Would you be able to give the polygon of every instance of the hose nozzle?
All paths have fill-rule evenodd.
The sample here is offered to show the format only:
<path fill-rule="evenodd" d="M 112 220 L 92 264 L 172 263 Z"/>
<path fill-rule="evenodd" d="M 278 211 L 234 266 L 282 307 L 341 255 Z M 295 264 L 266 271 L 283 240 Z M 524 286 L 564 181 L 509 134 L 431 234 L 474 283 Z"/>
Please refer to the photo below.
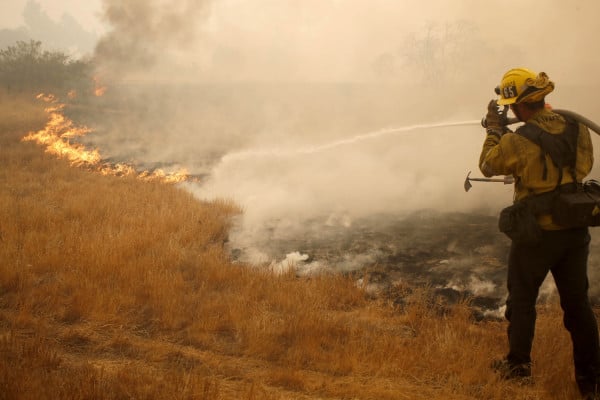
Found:
<path fill-rule="evenodd" d="M 506 125 L 510 125 L 515 123 L 520 122 L 518 118 L 514 117 L 511 117 L 506 119 Z M 483 117 L 481 121 L 481 123 L 482 127 L 486 128 L 488 127 L 487 124 L 486 117 Z"/>

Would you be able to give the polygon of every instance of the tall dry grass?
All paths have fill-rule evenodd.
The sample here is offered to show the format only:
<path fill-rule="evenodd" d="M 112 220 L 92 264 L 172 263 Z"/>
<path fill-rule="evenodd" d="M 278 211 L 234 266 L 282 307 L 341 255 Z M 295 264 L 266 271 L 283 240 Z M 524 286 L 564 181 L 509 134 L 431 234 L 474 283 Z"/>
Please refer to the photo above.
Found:
<path fill-rule="evenodd" d="M 46 120 L 41 104 L 28 98 L 0 97 L 0 399 L 486 399 L 577 399 L 571 364 L 571 346 L 555 302 L 540 308 L 535 348 L 534 385 L 525 387 L 499 380 L 489 368 L 491 360 L 505 353 L 505 322 L 474 322 L 467 303 L 449 307 L 425 290 L 397 289 L 406 298 L 402 307 L 387 298 L 372 299 L 348 276 L 326 275 L 300 279 L 292 274 L 277 275 L 267 270 L 231 263 L 223 249 L 231 217 L 240 211 L 227 201 L 202 203 L 175 186 L 107 176 L 69 166 L 66 161 L 57 160 L 32 143 L 19 141 L 28 131 L 42 128 Z"/>

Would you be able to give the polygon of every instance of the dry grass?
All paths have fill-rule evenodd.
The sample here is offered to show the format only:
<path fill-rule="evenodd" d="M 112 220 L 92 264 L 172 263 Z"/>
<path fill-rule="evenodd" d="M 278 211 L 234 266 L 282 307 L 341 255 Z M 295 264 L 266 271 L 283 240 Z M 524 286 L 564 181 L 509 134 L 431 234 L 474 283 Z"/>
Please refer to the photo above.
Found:
<path fill-rule="evenodd" d="M 28 131 L 42 128 L 46 118 L 41 105 L 27 98 L 0 96 L 0 399 L 393 399 L 577 399 L 571 364 L 571 346 L 556 305 L 541 307 L 534 351 L 536 384 L 527 388 L 498 380 L 488 367 L 491 360 L 505 353 L 505 324 L 501 322 L 474 322 L 466 304 L 455 306 L 448 311 L 425 291 L 412 291 L 402 309 L 384 299 L 372 300 L 348 276 L 323 276 L 300 279 L 291 274 L 279 276 L 273 273 L 231 263 L 223 250 L 230 217 L 239 211 L 227 202 L 202 203 L 172 185 L 141 182 L 132 178 L 108 177 L 73 167 L 48 155 L 32 143 L 19 141 Z"/>

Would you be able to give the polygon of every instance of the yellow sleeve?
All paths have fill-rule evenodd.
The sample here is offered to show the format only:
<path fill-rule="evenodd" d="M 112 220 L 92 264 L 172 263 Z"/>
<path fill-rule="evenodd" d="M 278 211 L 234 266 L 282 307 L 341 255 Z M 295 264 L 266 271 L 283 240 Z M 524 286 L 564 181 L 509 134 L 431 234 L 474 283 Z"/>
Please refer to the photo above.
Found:
<path fill-rule="evenodd" d="M 488 134 L 484 142 L 479 161 L 479 168 L 484 176 L 489 177 L 496 175 L 510 175 L 512 172 L 509 167 L 509 160 L 504 156 L 503 145 L 504 140 L 493 134 Z"/>

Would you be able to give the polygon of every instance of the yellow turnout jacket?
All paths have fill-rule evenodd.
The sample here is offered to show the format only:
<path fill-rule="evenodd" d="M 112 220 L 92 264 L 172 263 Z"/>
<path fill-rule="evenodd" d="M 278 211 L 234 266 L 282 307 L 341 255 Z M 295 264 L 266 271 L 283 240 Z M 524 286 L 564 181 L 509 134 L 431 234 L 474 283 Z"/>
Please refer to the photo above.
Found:
<path fill-rule="evenodd" d="M 494 135 L 487 135 L 484 143 L 479 162 L 480 169 L 484 176 L 489 177 L 496 175 L 511 175 L 515 178 L 514 197 L 515 202 L 533 194 L 538 194 L 550 191 L 556 187 L 559 176 L 559 172 L 547 153 L 546 156 L 547 176 L 543 179 L 544 164 L 540 157 L 540 147 L 528 139 L 516 133 L 508 132 L 500 138 Z M 576 179 L 580 182 L 588 175 L 592 168 L 593 162 L 593 149 L 589 131 L 584 125 L 579 124 L 576 161 Z M 542 109 L 533 115 L 527 122 L 534 124 L 551 134 L 557 134 L 562 133 L 566 126 L 566 121 L 562 116 L 547 109 Z M 538 221 L 542 229 L 551 230 L 560 229 L 561 227 L 553 223 L 550 215 L 539 215 Z M 572 173 L 567 165 L 563 170 L 561 185 L 573 182 Z"/>

